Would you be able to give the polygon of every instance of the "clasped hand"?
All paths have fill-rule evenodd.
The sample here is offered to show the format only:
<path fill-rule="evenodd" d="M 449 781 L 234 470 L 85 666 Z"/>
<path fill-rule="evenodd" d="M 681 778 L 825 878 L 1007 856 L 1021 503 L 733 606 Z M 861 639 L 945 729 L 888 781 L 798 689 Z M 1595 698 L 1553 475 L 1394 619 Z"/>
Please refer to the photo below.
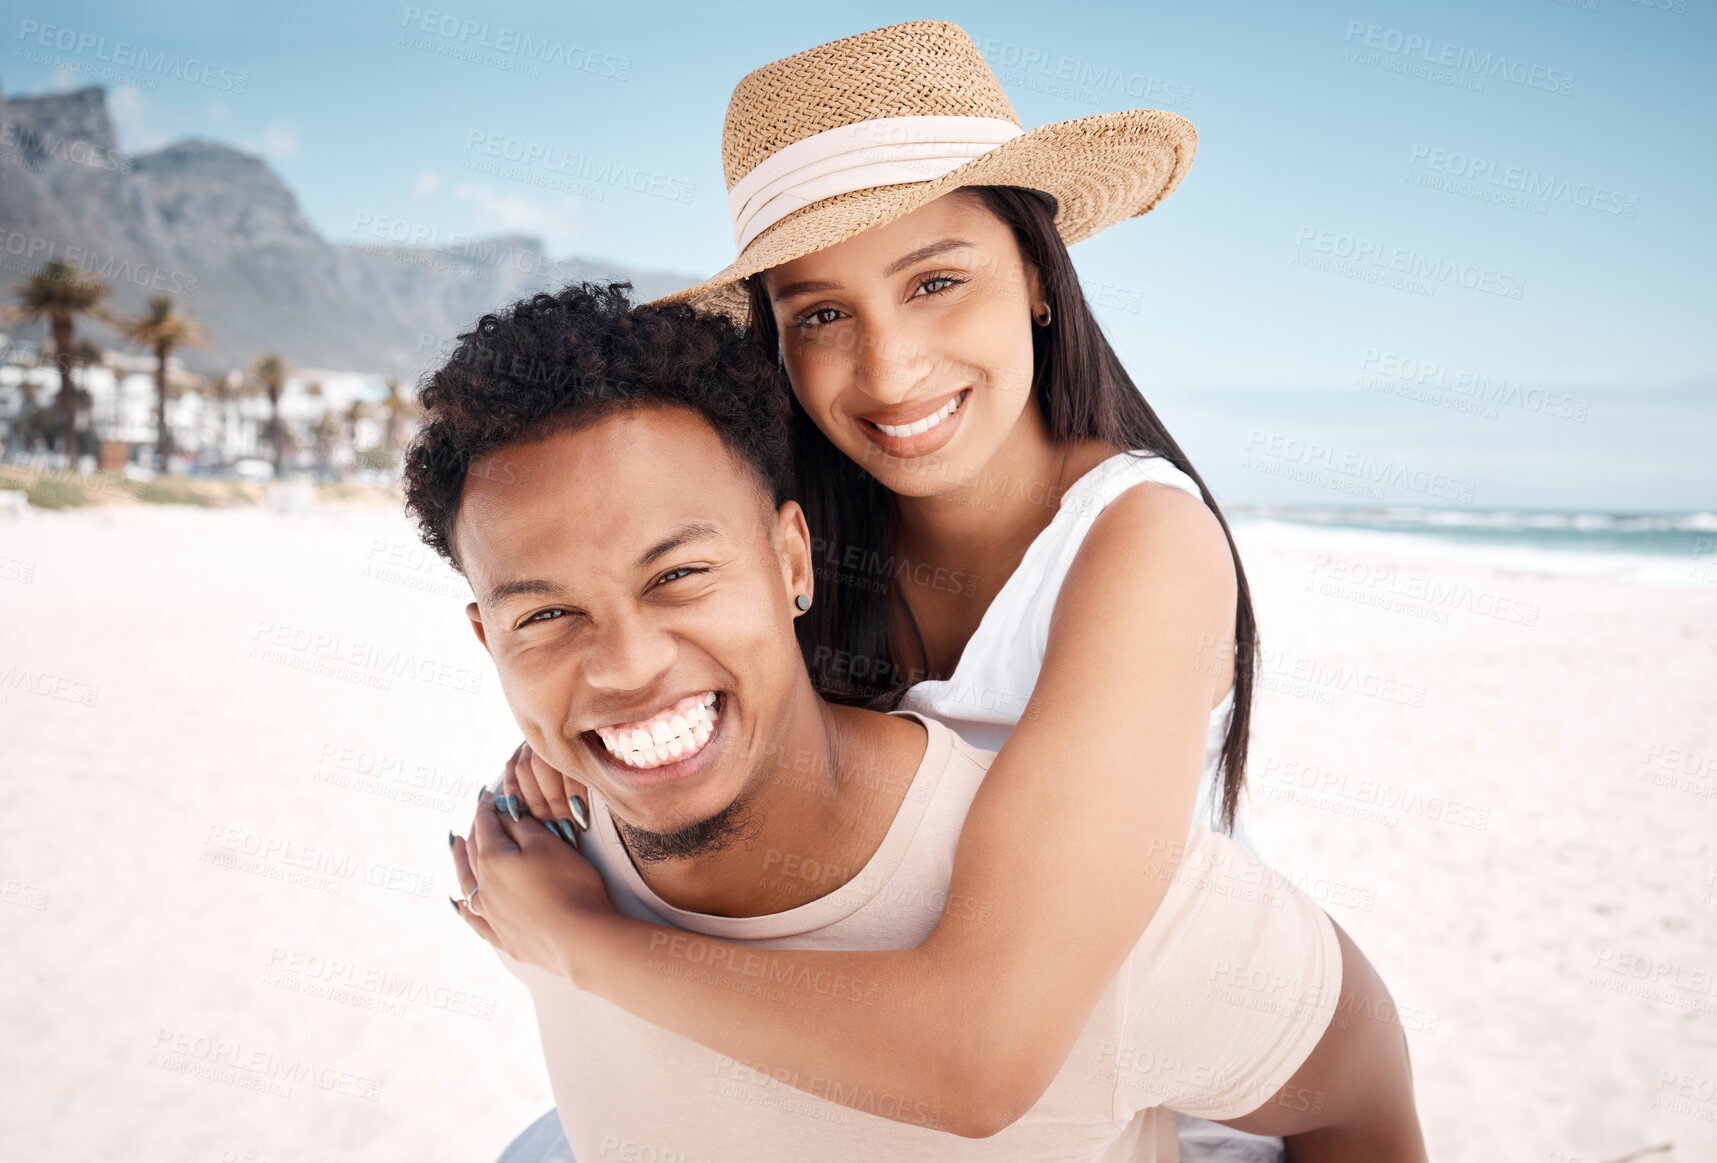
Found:
<path fill-rule="evenodd" d="M 598 873 L 576 848 L 589 821 L 584 785 L 565 778 L 522 745 L 508 762 L 500 792 L 486 788 L 480 795 L 471 830 L 465 838 L 449 835 L 453 858 L 463 897 L 453 906 L 478 935 L 509 957 L 564 976 L 573 976 L 566 954 L 576 946 L 579 925 L 617 914 Z M 555 788 L 556 801 L 545 794 L 545 785 Z"/>

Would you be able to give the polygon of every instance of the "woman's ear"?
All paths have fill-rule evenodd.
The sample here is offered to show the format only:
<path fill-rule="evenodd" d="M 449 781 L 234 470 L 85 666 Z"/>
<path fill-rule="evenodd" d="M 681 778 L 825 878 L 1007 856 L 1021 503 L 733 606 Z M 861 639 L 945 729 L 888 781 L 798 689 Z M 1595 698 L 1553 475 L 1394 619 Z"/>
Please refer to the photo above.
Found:
<path fill-rule="evenodd" d="M 1036 265 L 1022 256 L 1028 311 L 1035 319 L 1049 309 L 1047 292 Z"/>

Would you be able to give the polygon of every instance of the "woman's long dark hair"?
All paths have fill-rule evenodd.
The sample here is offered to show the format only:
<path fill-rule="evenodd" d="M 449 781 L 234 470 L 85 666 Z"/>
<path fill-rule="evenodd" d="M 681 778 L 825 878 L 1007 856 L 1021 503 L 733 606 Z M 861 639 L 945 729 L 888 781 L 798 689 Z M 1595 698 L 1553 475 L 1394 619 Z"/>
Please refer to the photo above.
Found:
<path fill-rule="evenodd" d="M 1066 248 L 1054 224 L 1054 200 L 1037 191 L 1014 187 L 971 187 L 1012 231 L 1026 261 L 1036 267 L 1051 310 L 1051 323 L 1033 329 L 1034 361 L 1033 396 L 1055 444 L 1094 438 L 1122 450 L 1141 450 L 1164 459 L 1196 482 L 1205 504 L 1214 512 L 1230 545 L 1238 587 L 1234 647 L 1234 705 L 1219 769 L 1219 824 L 1231 830 L 1244 780 L 1257 653 L 1257 631 L 1247 578 L 1226 521 L 1207 487 L 1130 378 L 1092 314 Z M 829 700 L 892 710 L 918 675 L 903 675 L 890 648 L 893 610 L 906 611 L 890 547 L 894 494 L 829 441 L 794 398 L 792 402 L 795 490 L 819 556 L 818 574 L 835 583 L 819 587 L 817 601 L 796 623 L 800 646 L 816 688 Z M 773 354 L 779 335 L 761 275 L 750 278 L 751 333 Z M 903 626 L 923 658 L 922 641 L 908 611 Z"/>

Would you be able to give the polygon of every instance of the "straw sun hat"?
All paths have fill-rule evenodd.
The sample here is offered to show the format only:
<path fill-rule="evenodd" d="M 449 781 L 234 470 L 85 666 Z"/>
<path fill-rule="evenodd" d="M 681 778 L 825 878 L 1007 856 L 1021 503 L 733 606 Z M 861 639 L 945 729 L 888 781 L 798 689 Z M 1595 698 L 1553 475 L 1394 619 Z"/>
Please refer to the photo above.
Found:
<path fill-rule="evenodd" d="M 1178 187 L 1196 154 L 1196 131 L 1184 117 L 1154 109 L 1113 112 L 1023 130 L 1003 89 L 966 33 L 951 22 L 911 22 L 853 36 L 797 53 L 751 72 L 735 86 L 725 121 L 722 153 L 738 259 L 706 281 L 654 301 L 658 304 L 683 302 L 746 322 L 750 304 L 741 280 L 897 219 L 955 189 L 979 184 L 1020 186 L 1045 191 L 1057 200 L 1056 226 L 1068 245 L 1152 209 Z"/>

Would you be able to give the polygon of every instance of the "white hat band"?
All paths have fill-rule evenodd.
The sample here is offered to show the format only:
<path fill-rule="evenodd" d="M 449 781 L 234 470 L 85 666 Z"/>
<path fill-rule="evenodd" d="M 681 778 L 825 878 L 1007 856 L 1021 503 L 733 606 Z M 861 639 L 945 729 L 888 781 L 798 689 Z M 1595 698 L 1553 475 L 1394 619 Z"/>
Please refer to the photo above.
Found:
<path fill-rule="evenodd" d="M 735 184 L 729 194 L 728 207 L 739 251 L 765 230 L 801 207 L 854 190 L 934 180 L 1024 133 L 1019 125 L 1003 119 L 962 116 L 905 116 L 857 122 L 803 138 L 771 154 Z"/>

